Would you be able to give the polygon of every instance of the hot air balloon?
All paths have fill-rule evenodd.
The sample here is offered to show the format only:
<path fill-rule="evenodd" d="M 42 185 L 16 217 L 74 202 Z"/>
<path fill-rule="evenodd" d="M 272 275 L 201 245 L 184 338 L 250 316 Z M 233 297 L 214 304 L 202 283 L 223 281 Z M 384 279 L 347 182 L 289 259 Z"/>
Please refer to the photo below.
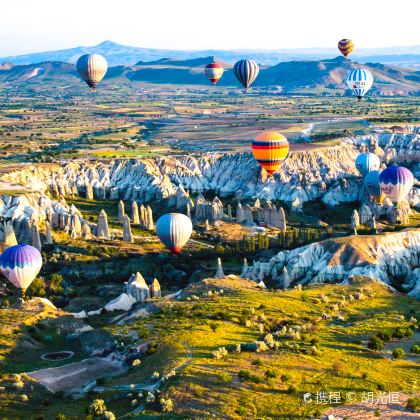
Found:
<path fill-rule="evenodd" d="M 381 204 L 385 197 L 385 194 L 382 192 L 379 179 L 380 173 L 378 170 L 373 170 L 368 172 L 364 178 L 364 185 L 367 192 L 370 197 L 374 199 L 377 203 Z"/>
<path fill-rule="evenodd" d="M 268 131 L 260 134 L 252 143 L 252 152 L 255 158 L 259 163 L 270 175 L 280 168 L 287 157 L 289 150 L 289 144 L 286 138 L 279 133 Z"/>
<path fill-rule="evenodd" d="M 404 200 L 413 186 L 414 184 L 414 177 L 410 170 L 404 167 L 398 166 L 395 165 L 387 168 L 382 171 L 379 176 L 380 184 L 382 190 L 385 195 L 393 202 L 397 204 Z"/>
<path fill-rule="evenodd" d="M 343 39 L 339 41 L 338 46 L 339 51 L 343 54 L 344 57 L 346 57 L 351 54 L 354 49 L 354 44 L 352 40 L 348 39 Z"/>
<path fill-rule="evenodd" d="M 222 77 L 224 70 L 224 69 L 220 64 L 216 63 L 210 63 L 205 66 L 204 70 L 205 74 L 210 81 L 215 85 L 220 78 Z"/>
<path fill-rule="evenodd" d="M 188 242 L 192 232 L 192 224 L 190 219 L 186 215 L 178 213 L 170 213 L 164 215 L 159 218 L 156 224 L 156 233 L 159 238 L 174 254 L 178 254 L 186 243 Z"/>
<path fill-rule="evenodd" d="M 40 271 L 42 264 L 42 258 L 40 252 L 34 247 L 24 244 L 10 246 L 0 255 L 0 269 L 4 276 L 14 285 L 22 290 L 22 294 L 24 294 L 26 290 Z"/>
<path fill-rule="evenodd" d="M 367 152 L 365 153 L 361 153 L 357 156 L 355 161 L 355 165 L 357 169 L 362 176 L 364 176 L 369 172 L 380 169 L 380 158 L 376 155 L 372 153 Z"/>
<path fill-rule="evenodd" d="M 236 62 L 233 68 L 234 75 L 245 88 L 246 89 L 252 84 L 257 77 L 259 72 L 259 66 L 255 61 L 251 60 L 241 60 Z"/>
<path fill-rule="evenodd" d="M 80 76 L 88 85 L 93 90 L 95 89 L 97 84 L 102 80 L 105 75 L 107 71 L 108 65 L 106 59 L 102 56 L 98 54 L 85 54 L 80 57 L 77 62 L 76 67 L 78 72 Z"/>
<path fill-rule="evenodd" d="M 368 92 L 371 87 L 373 83 L 373 77 L 369 70 L 363 69 L 355 69 L 350 72 L 347 77 L 346 81 L 347 85 L 357 97 L 360 100 Z"/>

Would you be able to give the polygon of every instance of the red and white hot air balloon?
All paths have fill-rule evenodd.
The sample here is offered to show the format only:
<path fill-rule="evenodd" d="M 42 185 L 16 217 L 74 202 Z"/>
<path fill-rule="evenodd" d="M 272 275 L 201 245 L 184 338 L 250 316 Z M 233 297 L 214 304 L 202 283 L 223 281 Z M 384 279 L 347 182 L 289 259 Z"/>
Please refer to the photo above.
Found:
<path fill-rule="evenodd" d="M 215 85 L 222 76 L 224 71 L 224 69 L 220 64 L 216 63 L 210 63 L 205 66 L 204 71 L 205 74 L 210 81 Z"/>

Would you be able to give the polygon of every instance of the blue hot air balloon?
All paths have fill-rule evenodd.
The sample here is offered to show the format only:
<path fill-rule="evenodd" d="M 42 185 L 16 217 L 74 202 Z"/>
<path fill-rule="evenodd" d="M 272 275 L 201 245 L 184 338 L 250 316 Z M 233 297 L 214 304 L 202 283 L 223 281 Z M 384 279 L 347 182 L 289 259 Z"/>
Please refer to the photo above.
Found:
<path fill-rule="evenodd" d="M 251 60 L 241 60 L 236 62 L 233 68 L 233 72 L 235 76 L 242 85 L 247 89 L 254 81 L 257 77 L 259 72 L 259 66 L 255 61 Z"/>
<path fill-rule="evenodd" d="M 364 95 L 368 92 L 371 87 L 373 83 L 373 77 L 369 70 L 365 69 L 355 69 L 350 72 L 347 76 L 346 81 L 348 88 L 352 90 L 353 93 L 360 101 Z"/>
<path fill-rule="evenodd" d="M 40 252 L 35 247 L 24 244 L 10 246 L 0 255 L 0 270 L 3 274 L 13 285 L 22 290 L 22 294 L 24 294 L 26 290 L 38 274 L 42 266 L 42 258 Z"/>
<path fill-rule="evenodd" d="M 380 160 L 378 156 L 372 153 L 366 152 L 368 153 L 362 153 L 358 155 L 355 161 L 355 165 L 357 169 L 362 176 L 364 176 L 368 173 L 374 170 L 378 170 L 380 167 Z"/>
<path fill-rule="evenodd" d="M 382 192 L 379 179 L 380 172 L 376 170 L 373 170 L 366 174 L 364 178 L 364 185 L 367 192 L 370 197 L 374 199 L 377 203 L 381 204 L 384 198 L 385 198 L 385 194 Z"/>
<path fill-rule="evenodd" d="M 382 171 L 379 177 L 380 183 L 381 188 L 384 194 L 393 202 L 397 204 L 404 200 L 413 186 L 414 184 L 414 177 L 410 170 L 404 167 L 398 166 L 395 165 L 387 168 Z"/>
<path fill-rule="evenodd" d="M 188 241 L 192 233 L 192 224 L 190 219 L 183 214 L 177 213 L 171 213 L 163 215 L 159 218 L 156 224 L 156 233 L 160 240 L 175 254 L 180 253 L 181 249 Z"/>

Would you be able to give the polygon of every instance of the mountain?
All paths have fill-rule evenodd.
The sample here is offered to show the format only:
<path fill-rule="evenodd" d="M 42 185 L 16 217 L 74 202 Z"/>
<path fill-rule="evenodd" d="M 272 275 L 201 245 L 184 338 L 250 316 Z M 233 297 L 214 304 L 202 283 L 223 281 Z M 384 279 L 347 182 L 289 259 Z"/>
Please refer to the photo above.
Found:
<path fill-rule="evenodd" d="M 215 56 L 207 56 L 184 60 L 173 58 L 163 58 L 151 61 L 139 61 L 136 65 L 126 66 L 122 65 L 110 67 L 101 86 L 105 87 L 120 82 L 126 84 L 141 82 L 160 84 L 189 85 L 208 85 L 208 81 L 203 74 L 203 67 L 210 62 L 219 62 L 225 69 L 224 75 L 217 86 L 238 87 L 238 83 L 232 72 L 232 64 L 226 62 Z M 342 57 L 313 61 L 300 61 L 282 62 L 272 66 L 261 66 L 259 75 L 253 85 L 255 89 L 264 89 L 281 86 L 284 93 L 291 93 L 301 91 L 318 93 L 332 89 L 339 89 L 343 92 L 345 77 L 350 70 L 358 67 L 358 64 Z M 35 64 L 25 65 L 16 65 L 8 62 L 0 66 L 0 83 L 9 83 L 22 82 L 41 84 L 45 82 L 57 81 L 67 84 L 80 84 L 76 70 L 74 65 L 64 62 L 48 61 Z M 420 90 L 420 71 L 388 66 L 377 63 L 368 63 L 363 66 L 371 71 L 375 81 L 372 92 L 383 94 L 417 94 Z"/>
<path fill-rule="evenodd" d="M 135 47 L 122 45 L 111 41 L 105 41 L 95 46 L 83 46 L 62 50 L 41 52 L 0 58 L 0 62 L 8 61 L 17 64 L 31 64 L 48 61 L 59 61 L 74 63 L 80 55 L 88 53 L 98 53 L 104 55 L 111 66 L 127 64 L 131 65 L 140 61 L 154 61 L 164 57 L 170 57 L 181 60 L 210 56 L 216 56 L 225 61 L 232 62 L 245 57 L 253 59 L 262 64 L 271 65 L 286 61 L 318 60 L 330 58 L 338 53 L 336 48 L 312 48 L 265 50 L 171 50 Z M 357 48 L 352 58 L 363 62 L 374 61 L 415 68 L 420 68 L 420 46 L 374 48 L 366 49 Z"/>

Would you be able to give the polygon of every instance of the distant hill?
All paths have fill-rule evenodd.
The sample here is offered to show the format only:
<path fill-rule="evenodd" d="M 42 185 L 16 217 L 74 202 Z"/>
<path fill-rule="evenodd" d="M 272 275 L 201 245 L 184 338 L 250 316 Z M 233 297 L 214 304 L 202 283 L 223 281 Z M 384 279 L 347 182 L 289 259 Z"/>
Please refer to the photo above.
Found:
<path fill-rule="evenodd" d="M 106 41 L 94 46 L 83 46 L 62 50 L 41 52 L 0 58 L 0 62 L 8 61 L 17 64 L 31 64 L 48 61 L 61 61 L 71 63 L 75 63 L 80 55 L 88 53 L 98 53 L 104 55 L 111 66 L 122 65 L 132 65 L 141 61 L 155 61 L 165 57 L 171 57 L 178 60 L 184 60 L 216 55 L 220 59 L 232 63 L 242 58 L 251 58 L 264 65 L 273 65 L 280 62 L 309 60 L 313 61 L 331 58 L 337 54 L 337 48 L 320 48 L 265 50 L 198 50 L 194 51 L 182 50 L 171 50 L 135 47 L 122 45 L 111 41 Z M 420 46 L 398 47 L 361 49 L 356 46 L 356 50 L 352 58 L 361 62 L 376 62 L 420 69 Z"/>
<path fill-rule="evenodd" d="M 261 66 L 259 75 L 253 85 L 255 89 L 264 90 L 280 86 L 285 93 L 293 93 L 299 91 L 318 93 L 327 92 L 338 89 L 342 91 L 346 88 L 344 81 L 346 76 L 351 69 L 357 68 L 359 64 L 342 57 L 313 61 L 300 61 L 282 62 L 272 66 Z M 210 86 L 203 72 L 204 65 L 211 62 L 218 62 L 225 68 L 225 72 L 217 86 L 240 87 L 232 72 L 232 65 L 214 56 L 198 58 L 183 60 L 172 58 L 163 58 L 151 61 L 141 61 L 131 66 L 116 66 L 110 67 L 102 84 L 104 86 L 119 83 L 129 84 L 138 82 L 160 84 L 189 85 L 199 85 Z M 74 64 L 54 61 L 48 62 L 26 65 L 16 65 L 8 62 L 0 66 L 0 83 L 24 83 L 41 84 L 45 82 L 58 81 L 67 85 L 80 83 Z M 362 66 L 371 71 L 375 81 L 372 92 L 382 94 L 420 94 L 420 72 L 376 63 L 369 63 Z"/>

